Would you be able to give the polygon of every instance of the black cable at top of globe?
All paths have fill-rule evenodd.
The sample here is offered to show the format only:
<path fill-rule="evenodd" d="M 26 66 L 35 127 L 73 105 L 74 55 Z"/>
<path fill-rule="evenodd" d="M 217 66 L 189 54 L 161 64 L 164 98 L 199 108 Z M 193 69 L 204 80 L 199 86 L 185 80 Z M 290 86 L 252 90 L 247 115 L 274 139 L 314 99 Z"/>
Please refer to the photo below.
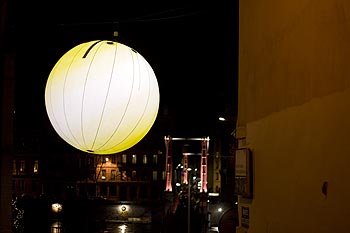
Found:
<path fill-rule="evenodd" d="M 90 22 L 76 22 L 64 23 L 60 23 L 56 26 L 63 27 L 70 27 L 89 26 L 98 25 L 96 26 L 107 25 L 111 25 L 117 27 L 121 24 L 128 24 L 156 22 L 160 22 L 171 21 L 191 17 L 195 17 L 200 15 L 203 12 L 199 10 L 190 10 L 186 11 L 186 8 L 176 8 L 178 9 L 173 9 L 156 12 L 129 18 L 113 20 L 109 21 L 98 21 L 94 20 Z"/>

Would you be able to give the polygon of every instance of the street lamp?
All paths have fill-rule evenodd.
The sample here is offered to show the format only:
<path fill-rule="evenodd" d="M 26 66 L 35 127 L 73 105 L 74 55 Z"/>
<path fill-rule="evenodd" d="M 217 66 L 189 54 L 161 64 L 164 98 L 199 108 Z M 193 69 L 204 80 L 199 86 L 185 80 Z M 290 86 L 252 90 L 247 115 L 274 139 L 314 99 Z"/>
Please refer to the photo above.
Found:
<path fill-rule="evenodd" d="M 219 121 L 226 121 L 226 118 L 221 116 L 217 119 L 219 119 Z"/>
<path fill-rule="evenodd" d="M 51 206 L 52 211 L 56 213 L 60 213 L 62 210 L 62 205 L 59 203 L 53 203 Z"/>

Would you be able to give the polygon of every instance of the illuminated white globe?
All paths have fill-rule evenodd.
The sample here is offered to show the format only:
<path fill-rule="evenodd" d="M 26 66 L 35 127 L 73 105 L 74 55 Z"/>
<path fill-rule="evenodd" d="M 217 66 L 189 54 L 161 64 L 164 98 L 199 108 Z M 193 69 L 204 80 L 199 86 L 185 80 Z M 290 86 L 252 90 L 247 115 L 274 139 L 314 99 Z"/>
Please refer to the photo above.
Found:
<path fill-rule="evenodd" d="M 70 50 L 60 58 L 53 68 L 48 78 L 45 91 L 45 102 L 47 114 L 52 125 L 59 136 L 72 146 L 83 151 L 96 154 L 111 154 L 126 150 L 138 143 L 149 131 L 154 123 L 158 113 L 159 103 L 159 90 L 157 81 L 154 71 L 144 57 L 133 49 L 118 42 L 102 40 L 103 41 L 92 41 L 78 45 Z"/>

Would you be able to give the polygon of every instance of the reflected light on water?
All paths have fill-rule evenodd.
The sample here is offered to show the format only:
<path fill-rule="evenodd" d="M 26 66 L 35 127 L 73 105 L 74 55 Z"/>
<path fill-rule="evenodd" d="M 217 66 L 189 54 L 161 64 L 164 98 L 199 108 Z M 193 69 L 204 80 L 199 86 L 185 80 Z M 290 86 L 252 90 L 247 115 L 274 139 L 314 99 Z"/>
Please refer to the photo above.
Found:
<path fill-rule="evenodd" d="M 62 227 L 62 223 L 59 221 L 55 221 L 57 222 L 53 222 L 51 225 L 51 233 L 62 233 L 63 231 Z"/>
<path fill-rule="evenodd" d="M 127 226 L 124 224 L 120 226 L 119 225 L 120 233 L 126 233 Z"/>

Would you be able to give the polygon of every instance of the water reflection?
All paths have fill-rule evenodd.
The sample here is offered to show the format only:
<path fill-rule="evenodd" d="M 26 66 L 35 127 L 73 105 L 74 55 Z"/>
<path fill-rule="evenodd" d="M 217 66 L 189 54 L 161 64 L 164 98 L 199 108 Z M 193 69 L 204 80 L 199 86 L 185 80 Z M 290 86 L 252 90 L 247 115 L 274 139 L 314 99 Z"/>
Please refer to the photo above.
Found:
<path fill-rule="evenodd" d="M 119 228 L 121 233 L 125 233 L 127 228 L 127 225 L 124 224 L 118 227 Z"/>
<path fill-rule="evenodd" d="M 100 232 L 109 233 L 109 232 L 118 233 L 154 233 L 161 232 L 161 227 L 153 224 L 147 224 L 127 223 L 114 223 L 106 226 L 104 229 L 100 229 L 99 233 Z"/>
<path fill-rule="evenodd" d="M 163 228 L 162 207 L 155 208 L 148 205 L 127 205 L 132 207 L 129 212 L 126 204 L 121 205 L 113 203 L 98 202 L 87 200 L 81 200 L 67 201 L 64 203 L 42 199 L 28 199 L 18 203 L 18 207 L 14 205 L 13 210 L 13 229 L 14 233 L 30 232 L 41 233 L 113 233 L 161 233 Z M 128 215 L 123 215 L 119 213 L 119 209 L 124 212 L 128 211 Z"/>
<path fill-rule="evenodd" d="M 56 221 L 52 223 L 51 226 L 51 231 L 49 232 L 54 233 L 62 233 L 64 232 L 62 222 L 60 221 Z"/>
<path fill-rule="evenodd" d="M 83 226 L 80 230 L 78 226 L 73 227 L 65 225 L 62 221 L 55 221 L 50 224 L 50 233 L 63 233 L 74 232 L 70 229 L 75 229 L 75 231 L 78 230 L 79 232 L 96 233 L 153 233 L 162 232 L 161 230 L 161 226 L 156 224 L 152 224 L 130 223 L 112 223 L 106 224 L 97 228 L 93 227 L 95 229 L 83 229 Z"/>

